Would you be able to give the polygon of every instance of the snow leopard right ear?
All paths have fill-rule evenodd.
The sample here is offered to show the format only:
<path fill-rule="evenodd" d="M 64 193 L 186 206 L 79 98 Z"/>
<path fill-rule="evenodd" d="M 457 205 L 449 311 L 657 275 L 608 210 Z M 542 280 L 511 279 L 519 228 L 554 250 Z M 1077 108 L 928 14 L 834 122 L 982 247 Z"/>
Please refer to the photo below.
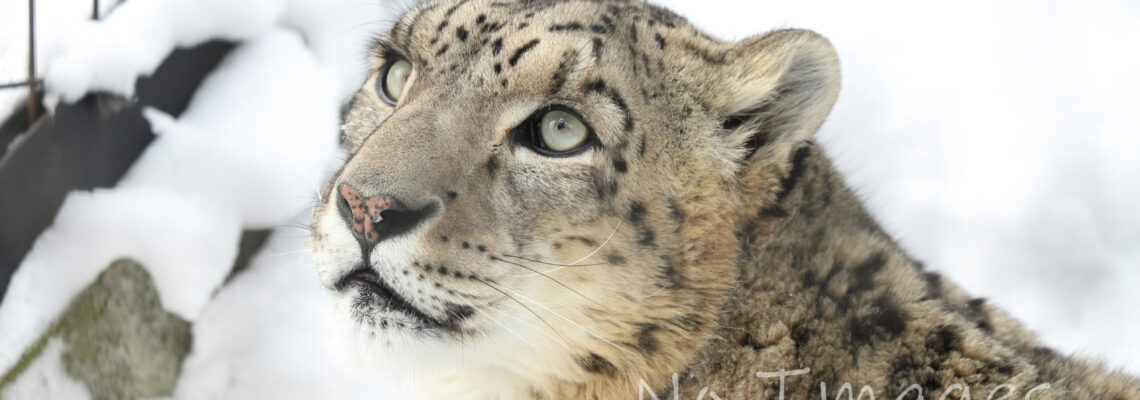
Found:
<path fill-rule="evenodd" d="M 787 148 L 811 137 L 825 120 L 837 98 L 840 82 L 840 75 L 837 55 L 829 41 L 820 35 L 806 30 L 778 30 L 748 38 L 734 45 L 726 54 L 720 77 L 708 99 L 723 118 L 724 137 L 736 148 L 742 150 L 740 161 L 746 165 L 752 162 L 760 150 L 766 147 L 774 147 L 777 154 L 782 154 Z"/>

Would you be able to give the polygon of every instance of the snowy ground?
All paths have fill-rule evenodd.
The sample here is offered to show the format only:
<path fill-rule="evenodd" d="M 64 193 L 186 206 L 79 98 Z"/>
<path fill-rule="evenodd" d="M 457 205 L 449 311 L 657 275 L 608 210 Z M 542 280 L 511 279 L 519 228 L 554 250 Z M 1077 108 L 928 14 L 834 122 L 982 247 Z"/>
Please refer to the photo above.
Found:
<path fill-rule="evenodd" d="M 937 6 L 899 0 L 863 2 L 817 1 L 673 0 L 664 3 L 715 35 L 736 39 L 777 27 L 807 27 L 830 37 L 843 60 L 844 90 L 819 137 L 875 213 L 916 257 L 1021 319 L 1049 344 L 1140 372 L 1140 292 L 1129 286 L 1140 283 L 1140 165 L 1140 112 L 1140 54 L 1129 49 L 1140 43 L 1140 6 L 1125 0 L 1091 2 L 963 1 Z M 195 344 L 176 392 L 177 398 L 346 398 L 369 381 L 338 354 L 323 313 L 325 297 L 308 262 L 303 230 L 281 227 L 247 272 L 219 290 L 242 227 L 277 227 L 306 222 L 306 207 L 336 160 L 337 110 L 361 79 L 361 58 L 368 35 L 384 29 L 400 6 L 369 0 L 131 0 L 99 24 L 79 22 L 91 13 L 88 1 L 41 1 L 41 69 L 54 98 L 70 100 L 93 88 L 129 94 L 135 75 L 149 73 L 170 49 L 218 37 L 245 41 L 205 83 L 177 121 L 156 111 L 146 113 L 159 136 L 116 189 L 71 194 L 52 229 L 44 233 L 15 276 L 0 309 L 0 370 L 6 370 L 75 293 L 91 281 L 115 256 L 132 256 L 152 269 L 167 309 L 195 322 Z M 0 0 L 0 82 L 23 79 L 21 62 L 23 0 Z M 11 91 L 0 92 L 0 113 L 12 108 Z M 157 240 L 178 225 L 178 240 Z M 143 204 L 173 204 L 174 213 Z M 370 396 L 392 392 L 374 384 Z M 74 388 L 63 383 L 55 389 L 70 394 Z M 109 215 L 125 222 L 109 227 Z"/>

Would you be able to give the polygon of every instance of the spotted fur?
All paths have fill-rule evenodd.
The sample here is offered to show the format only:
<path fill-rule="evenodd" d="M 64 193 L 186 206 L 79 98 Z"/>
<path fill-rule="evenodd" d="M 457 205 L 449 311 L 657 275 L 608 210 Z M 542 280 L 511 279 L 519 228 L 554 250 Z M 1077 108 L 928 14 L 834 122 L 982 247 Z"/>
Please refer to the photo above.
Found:
<path fill-rule="evenodd" d="M 1011 318 L 924 268 L 901 249 L 863 208 L 812 137 L 836 100 L 840 80 L 835 52 L 823 37 L 803 30 L 774 31 L 732 43 L 712 38 L 664 8 L 633 0 L 439 0 L 415 5 L 374 47 L 372 73 L 347 112 L 343 142 L 352 154 L 330 185 L 314 217 L 313 245 L 320 278 L 334 293 L 364 354 L 410 367 L 421 381 L 420 396 L 433 398 L 634 399 L 644 389 L 662 398 L 777 398 L 781 382 L 755 373 L 809 369 L 810 373 L 787 378 L 783 389 L 791 396 L 815 396 L 823 382 L 832 395 L 844 383 L 871 389 L 881 398 L 894 398 L 916 385 L 926 399 L 965 386 L 980 398 L 1008 383 L 1012 399 L 1049 383 L 1032 398 L 1137 399 L 1140 387 L 1135 379 L 1048 350 Z M 367 248 L 338 213 L 336 186 L 357 189 L 355 196 L 399 199 L 405 206 L 435 210 L 411 231 Z M 574 109 L 595 130 L 597 146 L 568 157 L 546 157 L 516 140 L 514 131 L 533 113 L 555 105 Z M 394 107 L 383 102 L 376 89 L 385 66 L 400 57 L 415 66 L 406 91 Z M 383 292 L 342 285 L 346 276 L 363 268 L 383 282 Z"/>

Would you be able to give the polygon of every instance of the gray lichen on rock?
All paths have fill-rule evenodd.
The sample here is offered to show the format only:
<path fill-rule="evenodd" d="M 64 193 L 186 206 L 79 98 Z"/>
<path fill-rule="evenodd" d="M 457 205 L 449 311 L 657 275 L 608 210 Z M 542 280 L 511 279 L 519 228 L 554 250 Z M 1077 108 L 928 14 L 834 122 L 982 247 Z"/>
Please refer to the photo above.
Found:
<path fill-rule="evenodd" d="M 38 355 L 49 338 L 58 337 L 67 345 L 62 357 L 64 367 L 68 374 L 86 385 L 93 398 L 138 398 L 168 395 L 173 391 L 183 359 L 189 351 L 191 343 L 191 332 L 189 323 L 163 309 L 152 279 L 143 267 L 131 261 L 117 261 L 105 270 L 92 285 L 78 295 L 55 325 L 28 351 L 20 362 L 0 380 L 0 388 L 15 380 L 25 367 Z"/>

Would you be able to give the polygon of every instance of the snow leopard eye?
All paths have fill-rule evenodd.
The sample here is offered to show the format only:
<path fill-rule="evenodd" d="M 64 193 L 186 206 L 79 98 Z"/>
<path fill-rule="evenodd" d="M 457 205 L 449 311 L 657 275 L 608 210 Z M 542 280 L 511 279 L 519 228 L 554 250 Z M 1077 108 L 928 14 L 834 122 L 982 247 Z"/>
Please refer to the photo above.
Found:
<path fill-rule="evenodd" d="M 404 59 L 397 59 L 387 64 L 378 78 L 378 92 L 382 100 L 391 105 L 395 105 L 399 100 L 405 91 L 407 82 L 413 70 L 412 64 Z"/>
<path fill-rule="evenodd" d="M 588 130 L 583 122 L 575 116 L 567 112 L 559 110 L 552 110 L 544 114 L 539 124 L 540 144 L 551 151 L 562 152 L 573 150 L 585 142 L 589 134 Z"/>
<path fill-rule="evenodd" d="M 577 154 L 586 149 L 596 142 L 592 129 L 577 113 L 566 107 L 557 105 L 538 110 L 530 116 L 527 121 L 515 129 L 518 142 L 543 155 L 555 157 L 563 157 Z"/>

